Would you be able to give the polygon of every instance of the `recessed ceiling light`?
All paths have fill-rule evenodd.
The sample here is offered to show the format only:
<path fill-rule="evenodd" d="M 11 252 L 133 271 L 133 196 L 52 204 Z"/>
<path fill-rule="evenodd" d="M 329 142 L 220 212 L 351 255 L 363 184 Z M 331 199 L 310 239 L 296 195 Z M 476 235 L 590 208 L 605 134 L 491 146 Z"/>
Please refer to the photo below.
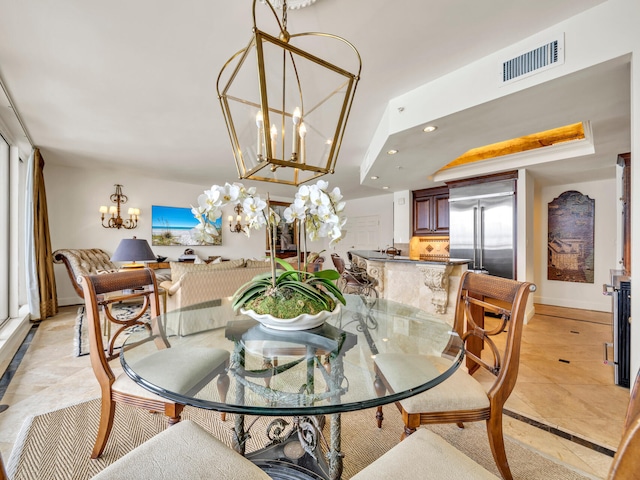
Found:
<path fill-rule="evenodd" d="M 370 178 L 371 180 L 375 180 L 379 179 L 379 177 L 374 175 L 375 176 L 371 176 Z"/>
<path fill-rule="evenodd" d="M 434 131 L 439 127 L 431 125 L 423 128 L 423 132 L 428 133 L 430 133 Z"/>
<path fill-rule="evenodd" d="M 387 189 L 389 189 L 389 186 L 383 186 L 382 188 L 386 190 Z"/>
<path fill-rule="evenodd" d="M 395 149 L 391 149 L 387 151 L 387 154 L 392 155 L 399 153 L 397 152 L 399 151 Z"/>

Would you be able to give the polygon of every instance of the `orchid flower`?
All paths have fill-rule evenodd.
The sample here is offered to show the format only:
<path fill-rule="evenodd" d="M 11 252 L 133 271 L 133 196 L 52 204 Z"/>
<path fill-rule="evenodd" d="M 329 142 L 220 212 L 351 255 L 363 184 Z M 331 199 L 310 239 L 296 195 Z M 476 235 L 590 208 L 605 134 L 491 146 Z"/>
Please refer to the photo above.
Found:
<path fill-rule="evenodd" d="M 245 215 L 247 226 L 243 231 L 249 237 L 250 231 L 267 226 L 274 228 L 282 221 L 273 209 L 267 210 L 267 202 L 256 194 L 255 187 L 246 188 L 242 183 L 226 184 L 222 186 L 214 185 L 198 197 L 198 207 L 192 206 L 192 214 L 201 223 L 195 228 L 199 241 L 208 242 L 212 237 L 220 234 L 213 224 L 221 217 L 223 208 L 229 205 L 241 204 Z M 337 186 L 330 191 L 328 181 L 320 180 L 314 185 L 302 185 L 296 194 L 294 202 L 284 210 L 284 222 L 289 223 L 299 222 L 304 226 L 310 239 L 329 238 L 331 246 L 342 238 L 342 229 L 347 219 L 341 214 L 346 206 L 340 190 Z"/>

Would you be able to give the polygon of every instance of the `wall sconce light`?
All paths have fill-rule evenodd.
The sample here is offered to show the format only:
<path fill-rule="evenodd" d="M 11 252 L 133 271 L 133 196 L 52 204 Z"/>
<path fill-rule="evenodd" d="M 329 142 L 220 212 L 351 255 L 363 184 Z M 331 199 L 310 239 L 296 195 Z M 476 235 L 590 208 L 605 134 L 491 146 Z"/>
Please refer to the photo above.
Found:
<path fill-rule="evenodd" d="M 243 209 L 241 204 L 239 202 L 234 208 L 236 215 L 236 222 L 233 226 L 233 221 L 234 217 L 230 214 L 228 217 L 229 226 L 232 233 L 239 233 L 244 231 L 245 227 L 241 223 Z"/>
<path fill-rule="evenodd" d="M 138 219 L 141 210 L 137 208 L 129 208 L 128 211 L 129 218 L 124 220 L 121 217 L 121 205 L 126 203 L 128 201 L 128 197 L 122 193 L 122 185 L 118 184 L 115 184 L 116 189 L 115 193 L 110 196 L 110 200 L 117 205 L 109 206 L 101 206 L 99 210 L 101 214 L 102 227 L 107 228 L 118 228 L 132 229 L 136 228 Z M 106 224 L 105 223 L 105 214 L 111 214 Z"/>

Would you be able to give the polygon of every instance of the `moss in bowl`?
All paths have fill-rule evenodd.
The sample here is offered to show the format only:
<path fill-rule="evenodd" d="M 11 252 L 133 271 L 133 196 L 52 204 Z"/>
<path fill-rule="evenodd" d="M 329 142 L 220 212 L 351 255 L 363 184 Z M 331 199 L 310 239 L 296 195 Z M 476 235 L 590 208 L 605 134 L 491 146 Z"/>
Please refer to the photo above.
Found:
<path fill-rule="evenodd" d="M 257 276 L 237 290 L 233 298 L 232 306 L 236 311 L 241 308 L 261 314 L 268 314 L 274 317 L 285 319 L 294 318 L 302 314 L 314 315 L 323 311 L 333 311 L 336 306 L 336 301 L 346 304 L 344 297 L 340 291 L 335 285 L 334 280 L 339 279 L 339 273 L 334 270 L 323 270 L 313 273 L 295 270 L 289 263 L 276 259 L 284 271 L 280 270 L 276 271 L 276 278 L 269 272 Z"/>

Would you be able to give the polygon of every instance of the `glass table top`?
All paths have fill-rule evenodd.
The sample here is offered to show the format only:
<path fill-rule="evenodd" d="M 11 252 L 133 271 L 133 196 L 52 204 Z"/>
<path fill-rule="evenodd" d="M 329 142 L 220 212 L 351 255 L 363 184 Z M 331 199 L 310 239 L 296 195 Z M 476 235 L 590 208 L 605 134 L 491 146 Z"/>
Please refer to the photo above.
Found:
<path fill-rule="evenodd" d="M 388 300 L 346 295 L 347 304 L 321 326 L 310 330 L 286 331 L 266 327 L 244 315 L 233 313 L 230 298 L 215 300 L 168 312 L 153 320 L 155 336 L 143 327 L 135 327 L 125 340 L 120 357 L 125 372 L 135 381 L 152 392 L 179 403 L 218 411 L 257 415 L 315 415 L 360 410 L 401 400 L 431 388 L 450 376 L 460 365 L 464 354 L 462 342 L 446 321 L 413 307 Z M 228 388 L 221 393 L 219 376 L 206 375 L 220 366 L 213 358 L 227 358 L 228 351 Z M 384 361 L 386 380 L 395 385 L 393 393 L 375 388 L 376 364 Z M 157 355 L 163 331 L 172 355 Z M 187 382 L 186 378 L 195 376 L 196 380 Z M 212 349 L 222 349 L 211 356 Z"/>

